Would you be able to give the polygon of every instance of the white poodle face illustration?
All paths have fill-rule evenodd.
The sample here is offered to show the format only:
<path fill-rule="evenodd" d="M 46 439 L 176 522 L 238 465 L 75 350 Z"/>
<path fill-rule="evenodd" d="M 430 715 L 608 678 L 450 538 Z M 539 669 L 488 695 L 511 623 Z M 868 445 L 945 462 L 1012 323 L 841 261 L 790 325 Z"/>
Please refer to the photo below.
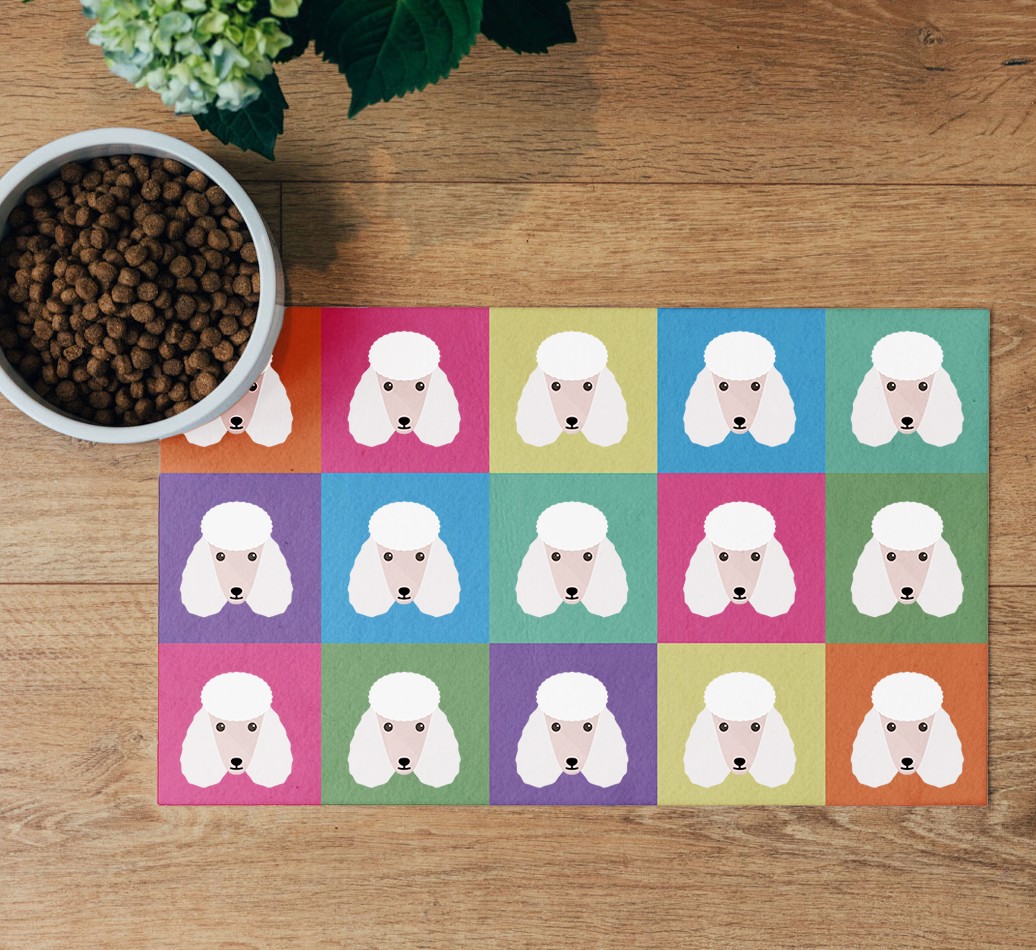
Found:
<path fill-rule="evenodd" d="M 246 775 L 256 784 L 271 787 L 283 784 L 291 772 L 293 762 L 290 742 L 279 716 L 272 708 L 272 693 L 267 683 L 259 677 L 246 672 L 228 672 L 214 677 L 204 685 L 201 695 L 202 708 L 195 715 L 183 741 L 180 763 L 182 773 L 188 782 L 198 787 L 209 787 L 220 782 L 225 775 L 237 776 Z"/>
<path fill-rule="evenodd" d="M 440 351 L 434 341 L 418 332 L 400 331 L 382 336 L 371 346 L 368 357 L 369 365 L 357 385 L 349 406 L 348 423 L 350 432 L 358 443 L 368 446 L 383 445 L 394 435 L 405 436 L 413 434 L 423 443 L 434 446 L 452 443 L 460 430 L 460 413 L 456 396 L 447 376 L 439 367 Z"/>
<path fill-rule="evenodd" d="M 852 770 L 859 782 L 870 787 L 885 786 L 898 776 L 919 776 L 924 783 L 942 788 L 955 782 L 963 770 L 963 751 L 957 731 L 950 717 L 943 708 L 943 690 L 933 678 L 917 672 L 900 672 L 885 677 L 876 684 L 872 692 L 872 708 L 863 719 L 854 742 L 852 754 Z"/>
<path fill-rule="evenodd" d="M 720 443 L 731 433 L 738 435 L 749 433 L 760 444 L 772 446 L 787 443 L 795 430 L 795 413 L 792 398 L 781 374 L 775 367 L 775 351 L 770 342 L 760 335 L 745 331 L 734 331 L 715 337 L 704 351 L 705 364 L 692 386 L 685 405 L 684 425 L 687 436 L 697 445 L 710 446 Z"/>
<path fill-rule="evenodd" d="M 705 536 L 699 543 L 690 560 L 685 576 L 684 599 L 692 613 L 706 617 L 718 615 L 730 604 L 740 605 L 751 604 L 757 613 L 767 616 L 786 614 L 794 602 L 796 590 L 794 572 L 781 544 L 774 536 L 775 522 L 767 508 L 748 502 L 730 502 L 714 508 L 704 520 Z"/>
<path fill-rule="evenodd" d="M 348 764 L 350 774 L 357 783 L 371 788 L 383 785 L 395 775 L 404 776 L 415 775 L 420 782 L 433 788 L 451 784 L 459 772 L 461 759 L 455 734 L 445 714 L 440 708 L 440 693 L 436 684 L 426 676 L 410 672 L 397 672 L 382 677 L 373 684 L 369 692 L 369 707 L 356 727 L 349 747 Z"/>
<path fill-rule="evenodd" d="M 627 772 L 628 758 L 625 741 L 615 717 L 607 707 L 608 693 L 603 683 L 591 675 L 579 672 L 563 672 L 550 677 L 541 684 L 536 695 L 537 708 L 531 714 L 523 730 L 516 753 L 516 768 L 523 782 L 534 787 L 550 786 L 562 776 L 582 775 L 591 784 L 601 787 L 610 787 L 620 782 Z"/>
<path fill-rule="evenodd" d="M 436 617 L 451 613 L 459 603 L 460 585 L 458 573 L 447 546 L 439 537 L 440 523 L 436 514 L 424 505 L 412 502 L 396 502 L 381 507 L 371 516 L 368 527 L 369 536 L 360 548 L 351 570 L 348 589 L 350 603 L 359 614 L 371 617 L 383 615 L 395 604 L 406 605 L 415 604 L 422 613 Z"/>
<path fill-rule="evenodd" d="M 886 615 L 898 604 L 909 605 L 916 604 L 927 614 L 940 617 L 954 613 L 963 601 L 963 579 L 953 551 L 942 536 L 943 524 L 941 516 L 929 506 L 914 502 L 898 502 L 882 508 L 872 519 L 872 535 L 859 557 L 852 579 L 852 600 L 861 614 L 874 617 Z"/>
<path fill-rule="evenodd" d="M 592 335 L 577 331 L 566 331 L 547 337 L 537 349 L 537 365 L 526 383 L 518 403 L 516 421 L 519 435 L 528 445 L 543 446 L 555 442 L 562 433 L 581 433 L 592 445 L 607 446 L 618 443 L 626 433 L 628 424 L 627 408 L 620 386 L 607 366 L 608 353 L 603 343 Z"/>
<path fill-rule="evenodd" d="M 882 337 L 872 349 L 872 368 L 866 373 L 855 398 L 852 411 L 852 429 L 858 440 L 869 447 L 888 444 L 897 435 L 916 435 L 926 443 L 936 446 L 945 446 L 956 441 L 963 429 L 963 413 L 960 399 L 950 376 L 942 367 L 944 353 L 939 343 L 928 335 L 912 331 L 901 331 Z"/>
<path fill-rule="evenodd" d="M 793 741 L 781 714 L 775 708 L 776 695 L 772 685 L 763 677 L 747 672 L 733 672 L 719 676 L 710 682 L 704 693 L 705 707 L 696 718 L 685 745 L 684 770 L 693 784 L 703 787 L 712 787 L 721 783 L 730 775 L 751 775 L 756 782 L 767 787 L 775 787 L 788 783 L 794 772 L 796 759 Z"/>
<path fill-rule="evenodd" d="M 181 601 L 188 611 L 197 616 L 210 616 L 217 613 L 227 604 L 238 606 L 246 603 L 254 613 L 267 617 L 282 614 L 290 605 L 293 592 L 290 570 L 277 543 L 272 537 L 272 522 L 265 510 L 248 502 L 226 502 L 209 510 L 201 521 L 201 537 L 195 544 L 183 570 L 180 589 Z"/>
<path fill-rule="evenodd" d="M 271 446 L 283 443 L 291 433 L 293 418 L 290 400 L 281 379 L 269 363 L 266 368 L 252 384 L 240 400 L 216 419 L 185 434 L 185 438 L 194 445 L 208 446 L 218 443 L 228 433 L 235 436 L 245 434 L 257 444 Z"/>
<path fill-rule="evenodd" d="M 573 605 L 582 603 L 589 612 L 597 616 L 611 616 L 622 610 L 628 597 L 627 579 L 619 554 L 607 536 L 608 523 L 603 513 L 593 506 L 579 502 L 562 502 L 543 511 L 537 520 L 537 535 L 526 552 L 517 578 L 516 593 L 519 605 L 525 613 L 534 616 L 543 616 L 553 613 L 563 604 Z"/>

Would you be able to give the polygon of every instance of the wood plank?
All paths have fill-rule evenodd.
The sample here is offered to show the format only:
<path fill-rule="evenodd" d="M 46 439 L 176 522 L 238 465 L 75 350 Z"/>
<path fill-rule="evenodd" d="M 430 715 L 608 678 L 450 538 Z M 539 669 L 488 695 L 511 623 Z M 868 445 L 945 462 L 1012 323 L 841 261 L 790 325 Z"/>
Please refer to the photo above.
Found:
<path fill-rule="evenodd" d="M 1011 588 L 992 592 L 990 807 L 928 809 L 800 808 L 718 809 L 158 808 L 155 801 L 156 589 L 152 586 L 27 585 L 1 588 L 0 744 L 4 750 L 5 885 L 0 894 L 6 946 L 67 946 L 72 935 L 80 945 L 191 946 L 223 939 L 233 945 L 377 946 L 398 945 L 612 946 L 681 943 L 757 946 L 887 946 L 892 932 L 898 945 L 1018 947 L 1036 941 L 1032 909 L 1036 766 L 1030 750 L 1036 723 L 1036 651 L 1030 634 L 1036 615 L 1030 598 Z"/>
<path fill-rule="evenodd" d="M 280 70 L 291 109 L 276 165 L 223 146 L 200 132 L 190 118 L 172 116 L 149 91 L 138 91 L 108 73 L 98 50 L 87 43 L 77 0 L 50 0 L 5 8 L 0 59 L 15 62 L 0 90 L 5 135 L 0 142 L 0 169 L 57 135 L 102 125 L 137 125 L 177 135 L 212 152 L 238 174 L 250 178 L 460 181 L 904 182 L 1036 183 L 1036 21 L 1031 7 L 1011 0 L 908 2 L 881 0 L 779 0 L 773 3 L 651 0 L 606 4 L 573 0 L 573 18 L 580 42 L 542 57 L 518 57 L 482 40 L 449 80 L 402 101 L 377 105 L 352 122 L 346 119 L 348 92 L 342 76 L 311 53 Z"/>

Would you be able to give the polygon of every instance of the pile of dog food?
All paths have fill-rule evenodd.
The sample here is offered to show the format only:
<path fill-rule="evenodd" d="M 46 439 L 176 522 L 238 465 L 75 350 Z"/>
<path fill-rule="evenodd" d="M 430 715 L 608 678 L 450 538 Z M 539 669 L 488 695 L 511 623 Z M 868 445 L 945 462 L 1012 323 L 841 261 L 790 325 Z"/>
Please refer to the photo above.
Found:
<path fill-rule="evenodd" d="M 133 154 L 64 165 L 53 179 L 29 189 L 9 218 L 7 232 L 0 246 L 0 345 L 8 361 L 44 399 L 69 414 L 100 425 L 139 425 L 177 414 L 207 396 L 234 367 L 248 341 L 257 312 L 261 283 L 256 250 L 241 215 L 223 190 L 201 173 L 173 160 Z"/>

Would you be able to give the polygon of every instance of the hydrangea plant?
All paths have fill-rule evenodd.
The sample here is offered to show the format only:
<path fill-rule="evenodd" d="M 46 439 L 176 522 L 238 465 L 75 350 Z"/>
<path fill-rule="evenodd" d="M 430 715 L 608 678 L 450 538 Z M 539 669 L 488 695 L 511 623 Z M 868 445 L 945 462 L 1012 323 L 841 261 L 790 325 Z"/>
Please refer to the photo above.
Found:
<path fill-rule="evenodd" d="M 567 0 L 81 0 L 84 14 L 97 22 L 87 31 L 90 42 L 100 47 L 112 73 L 155 92 L 178 113 L 193 115 L 199 126 L 225 142 L 256 151 L 271 159 L 287 106 L 275 74 L 275 64 L 301 55 L 313 41 L 317 52 L 343 72 L 351 89 L 350 118 L 368 105 L 417 90 L 446 76 L 472 48 L 479 32 L 503 47 L 519 52 L 545 53 L 551 45 L 575 41 Z"/>

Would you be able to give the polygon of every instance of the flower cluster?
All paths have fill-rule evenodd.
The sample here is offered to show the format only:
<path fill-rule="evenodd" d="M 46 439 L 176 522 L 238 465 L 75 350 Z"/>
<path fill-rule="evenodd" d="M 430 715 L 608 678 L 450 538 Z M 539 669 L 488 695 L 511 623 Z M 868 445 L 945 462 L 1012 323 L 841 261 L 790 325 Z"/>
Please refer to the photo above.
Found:
<path fill-rule="evenodd" d="M 293 41 L 281 28 L 281 19 L 296 17 L 302 0 L 266 0 L 270 16 L 256 17 L 256 0 L 81 0 L 85 15 L 97 21 L 87 33 L 90 42 L 101 47 L 111 72 L 137 85 L 159 93 L 163 102 L 179 113 L 198 115 L 212 108 L 234 111 L 244 108 L 260 96 L 260 82 L 272 72 L 272 60 Z"/>

